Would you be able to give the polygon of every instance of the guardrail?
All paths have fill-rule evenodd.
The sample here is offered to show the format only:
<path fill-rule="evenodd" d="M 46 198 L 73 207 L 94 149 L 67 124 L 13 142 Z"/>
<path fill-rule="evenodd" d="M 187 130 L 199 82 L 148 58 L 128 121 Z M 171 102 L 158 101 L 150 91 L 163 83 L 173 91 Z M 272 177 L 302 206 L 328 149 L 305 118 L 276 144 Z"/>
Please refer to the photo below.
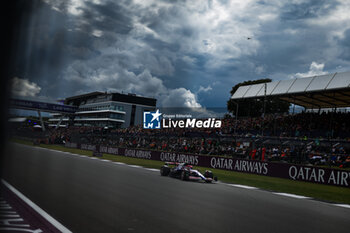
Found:
<path fill-rule="evenodd" d="M 248 173 L 273 177 L 283 178 L 293 180 L 329 185 L 346 187 L 350 187 L 350 171 L 344 170 L 292 164 L 282 163 L 275 163 L 262 161 L 241 159 L 221 157 L 219 156 L 195 155 L 191 154 L 168 152 L 125 148 L 104 146 L 100 145 L 70 143 L 68 142 L 64 145 L 67 147 L 93 151 L 97 152 L 144 159 L 161 161 L 184 162 L 197 166 Z"/>

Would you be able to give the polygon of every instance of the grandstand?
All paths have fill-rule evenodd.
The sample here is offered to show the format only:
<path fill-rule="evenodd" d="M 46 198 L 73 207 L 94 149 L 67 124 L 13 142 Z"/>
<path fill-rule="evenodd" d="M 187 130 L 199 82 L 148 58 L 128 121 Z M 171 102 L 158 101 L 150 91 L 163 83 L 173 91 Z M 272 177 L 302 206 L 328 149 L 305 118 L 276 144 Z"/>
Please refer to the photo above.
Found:
<path fill-rule="evenodd" d="M 303 106 L 305 110 L 312 109 L 317 109 L 320 114 L 322 109 L 332 109 L 333 112 L 340 108 L 346 108 L 350 107 L 350 72 L 345 72 L 302 78 L 284 80 L 267 83 L 263 83 L 251 85 L 240 86 L 232 96 L 231 99 L 234 100 L 237 105 L 237 114 L 239 107 L 239 102 L 246 99 L 258 100 L 275 99 L 279 99 L 293 104 L 293 115 L 295 105 Z M 309 125 L 322 123 L 329 127 L 324 127 L 325 125 L 317 132 L 311 135 L 315 137 L 320 136 L 327 137 L 329 132 L 325 133 L 324 131 L 330 131 L 331 137 L 334 137 L 335 118 L 340 117 L 345 124 L 348 124 L 347 120 L 347 116 L 342 116 L 331 114 L 324 114 L 320 116 L 315 114 L 309 114 L 309 121 L 305 122 L 303 117 L 293 117 L 298 121 L 291 122 L 290 120 L 288 127 L 292 128 L 297 124 L 309 124 Z M 350 128 L 344 127 L 341 137 L 346 137 Z M 260 128 L 263 136 L 264 134 L 265 126 Z M 236 120 L 235 127 L 239 127 L 237 115 Z M 263 119 L 263 124 L 265 124 L 265 119 Z M 262 115 L 265 117 L 265 111 Z M 326 121 L 323 119 L 325 118 L 329 119 Z M 313 130 L 310 128 L 306 130 Z M 275 119 L 273 119 L 275 125 Z"/>
<path fill-rule="evenodd" d="M 194 154 L 217 155 L 259 160 L 311 164 L 317 164 L 346 167 L 350 165 L 350 113 L 337 111 L 337 108 L 350 107 L 350 72 L 346 72 L 299 79 L 295 79 L 245 86 L 240 86 L 231 98 L 238 102 L 243 99 L 278 98 L 303 107 L 307 109 L 317 109 L 332 108 L 334 111 L 306 112 L 295 114 L 272 114 L 261 117 L 242 117 L 233 119 L 229 117 L 222 120 L 222 127 L 218 129 L 175 128 L 152 130 L 143 129 L 140 125 L 130 125 L 125 128 L 107 128 L 96 125 L 85 127 L 74 125 L 64 128 L 50 129 L 41 135 L 30 128 L 23 125 L 14 129 L 14 136 L 24 138 L 37 138 L 40 142 L 58 144 L 69 142 L 84 144 L 103 145 L 124 148 L 134 148 Z M 95 97 L 91 100 L 96 100 L 96 107 L 109 101 Z M 67 100 L 66 105 L 77 99 L 81 100 L 86 97 L 79 96 Z M 79 108 L 86 107 L 82 103 Z M 104 92 L 97 95 L 104 96 Z M 131 96 L 126 96 L 130 101 Z"/>
<path fill-rule="evenodd" d="M 318 76 L 277 81 L 273 82 L 252 85 L 242 86 L 238 88 L 231 98 L 233 100 L 269 98 L 278 98 L 293 104 L 301 106 L 307 109 L 337 108 L 344 107 L 350 107 L 350 72 L 346 72 L 344 73 L 337 73 Z"/>

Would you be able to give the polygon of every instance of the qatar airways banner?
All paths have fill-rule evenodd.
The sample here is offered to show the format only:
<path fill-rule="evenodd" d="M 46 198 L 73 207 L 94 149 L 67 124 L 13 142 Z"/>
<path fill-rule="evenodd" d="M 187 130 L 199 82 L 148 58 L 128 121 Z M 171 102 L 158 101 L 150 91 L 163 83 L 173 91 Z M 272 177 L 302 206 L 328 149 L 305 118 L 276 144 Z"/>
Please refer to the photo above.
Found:
<path fill-rule="evenodd" d="M 297 165 L 284 163 L 276 163 L 253 160 L 238 159 L 232 158 L 227 158 L 216 156 L 197 155 L 181 153 L 156 151 L 136 149 L 121 148 L 113 147 L 90 145 L 86 144 L 66 143 L 66 147 L 78 148 L 80 149 L 97 151 L 102 153 L 106 153 L 143 159 L 174 162 L 185 162 L 197 166 L 240 172 L 290 179 L 309 182 L 329 185 L 333 185 L 346 187 L 350 187 L 350 171 L 317 167 Z"/>

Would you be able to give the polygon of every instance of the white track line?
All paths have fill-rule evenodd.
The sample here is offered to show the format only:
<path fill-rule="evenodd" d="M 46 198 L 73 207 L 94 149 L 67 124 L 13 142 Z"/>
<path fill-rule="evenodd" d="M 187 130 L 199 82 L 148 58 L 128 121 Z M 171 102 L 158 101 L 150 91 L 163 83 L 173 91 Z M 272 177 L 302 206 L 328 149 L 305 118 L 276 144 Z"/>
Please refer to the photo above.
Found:
<path fill-rule="evenodd" d="M 159 169 L 149 168 L 144 168 L 147 170 L 152 171 L 159 172 Z"/>
<path fill-rule="evenodd" d="M 44 218 L 59 230 L 62 232 L 67 233 L 71 233 L 71 231 L 69 230 L 64 226 L 52 217 L 42 209 L 25 196 L 11 185 L 5 181 L 6 180 L 1 179 L 1 182 L 9 189 L 25 202 L 28 205 L 32 208 Z"/>
<path fill-rule="evenodd" d="M 310 199 L 310 197 L 309 197 L 298 195 L 286 193 L 281 193 L 273 192 L 274 194 L 284 196 L 295 198 L 300 199 Z"/>
<path fill-rule="evenodd" d="M 350 205 L 346 204 L 332 204 L 332 205 L 345 208 L 350 208 Z"/>
<path fill-rule="evenodd" d="M 119 162 L 112 162 L 112 163 L 120 165 L 127 165 L 125 163 Z"/>
<path fill-rule="evenodd" d="M 228 184 L 226 185 L 240 188 L 248 189 L 253 190 L 259 189 L 258 188 L 250 186 L 235 184 Z"/>
<path fill-rule="evenodd" d="M 144 168 L 138 165 L 128 165 L 129 167 L 140 168 Z"/>

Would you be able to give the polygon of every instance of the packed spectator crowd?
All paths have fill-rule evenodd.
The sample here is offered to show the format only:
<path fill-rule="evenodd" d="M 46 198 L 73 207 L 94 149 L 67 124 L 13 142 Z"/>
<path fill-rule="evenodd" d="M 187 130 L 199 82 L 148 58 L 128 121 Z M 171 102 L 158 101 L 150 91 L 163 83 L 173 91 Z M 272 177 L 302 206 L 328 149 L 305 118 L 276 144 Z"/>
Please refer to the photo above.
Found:
<path fill-rule="evenodd" d="M 46 143 L 60 144 L 68 141 L 72 142 L 119 147 L 146 149 L 209 155 L 221 155 L 260 160 L 293 162 L 349 167 L 350 159 L 349 148 L 344 148 L 341 144 L 331 143 L 331 138 L 350 144 L 350 113 L 304 113 L 293 115 L 270 115 L 263 118 L 241 118 L 237 121 L 233 118 L 224 118 L 221 129 L 173 128 L 154 130 L 143 129 L 142 126 L 136 126 L 118 129 L 110 129 L 95 127 L 81 127 L 71 126 L 67 128 L 49 129 L 45 135 Z M 262 133 L 265 137 L 278 138 L 278 143 L 267 144 L 262 142 L 254 143 L 256 138 L 261 138 Z M 291 139 L 304 142 L 302 143 L 290 144 L 285 142 Z M 330 142 L 320 147 L 319 140 Z M 28 133 L 25 128 L 16 130 Z"/>
<path fill-rule="evenodd" d="M 283 115 L 277 114 L 267 115 L 264 119 L 260 117 L 252 118 L 249 117 L 238 119 L 236 131 L 237 134 L 247 134 L 258 135 L 264 133 L 264 135 L 271 136 L 298 137 L 310 137 L 315 138 L 320 137 L 327 138 L 350 139 L 350 113 L 346 112 L 326 112 L 320 113 L 304 112 L 296 115 Z M 228 125 L 235 125 L 235 119 L 230 119 Z M 229 130 L 225 132 L 233 133 L 232 128 L 229 128 Z"/>

